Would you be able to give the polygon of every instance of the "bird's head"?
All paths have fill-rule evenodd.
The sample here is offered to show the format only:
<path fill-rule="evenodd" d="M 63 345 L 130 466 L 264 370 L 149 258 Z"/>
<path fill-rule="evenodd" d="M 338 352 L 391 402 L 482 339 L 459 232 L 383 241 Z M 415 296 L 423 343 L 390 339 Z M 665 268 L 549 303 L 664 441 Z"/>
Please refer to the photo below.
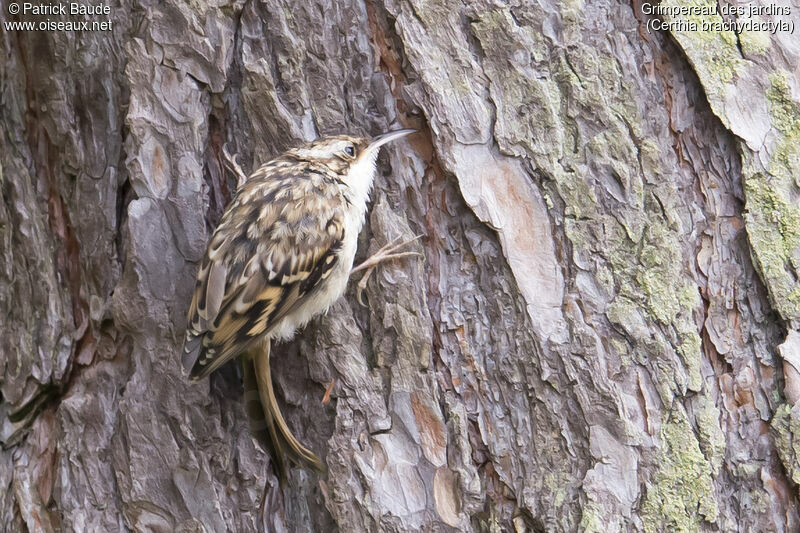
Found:
<path fill-rule="evenodd" d="M 344 183 L 360 195 L 367 195 L 371 186 L 375 171 L 375 164 L 380 149 L 383 145 L 415 132 L 412 128 L 393 131 L 374 137 L 358 137 L 343 135 L 324 137 L 292 151 L 294 156 L 323 165 L 342 178 Z"/>

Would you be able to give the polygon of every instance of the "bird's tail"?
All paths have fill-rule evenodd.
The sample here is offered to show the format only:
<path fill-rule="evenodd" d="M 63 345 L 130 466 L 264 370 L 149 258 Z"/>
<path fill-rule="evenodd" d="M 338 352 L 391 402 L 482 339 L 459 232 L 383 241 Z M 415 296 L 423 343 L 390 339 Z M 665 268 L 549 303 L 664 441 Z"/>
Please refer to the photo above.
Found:
<path fill-rule="evenodd" d="M 270 368 L 270 341 L 266 340 L 260 344 L 261 349 L 255 348 L 242 355 L 241 359 L 243 372 L 245 406 L 253 435 L 270 456 L 277 476 L 282 486 L 286 483 L 287 473 L 284 457 L 299 466 L 311 468 L 319 472 L 324 472 L 325 468 L 319 458 L 296 439 L 288 427 L 281 413 L 274 394 Z"/>

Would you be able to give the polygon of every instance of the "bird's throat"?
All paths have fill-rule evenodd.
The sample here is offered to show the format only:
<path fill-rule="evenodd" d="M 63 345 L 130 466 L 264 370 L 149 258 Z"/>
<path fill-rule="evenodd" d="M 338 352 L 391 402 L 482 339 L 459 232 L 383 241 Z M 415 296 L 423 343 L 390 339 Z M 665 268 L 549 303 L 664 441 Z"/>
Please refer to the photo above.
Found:
<path fill-rule="evenodd" d="M 377 150 L 373 153 L 367 153 L 362 155 L 357 162 L 352 165 L 345 180 L 344 180 L 350 189 L 350 199 L 354 209 L 358 210 L 357 218 L 363 222 L 376 171 Z"/>

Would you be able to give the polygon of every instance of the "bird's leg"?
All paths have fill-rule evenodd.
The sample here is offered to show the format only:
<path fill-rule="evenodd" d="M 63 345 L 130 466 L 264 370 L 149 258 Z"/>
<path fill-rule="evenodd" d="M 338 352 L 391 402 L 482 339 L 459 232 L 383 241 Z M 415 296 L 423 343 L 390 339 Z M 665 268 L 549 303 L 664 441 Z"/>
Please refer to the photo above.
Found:
<path fill-rule="evenodd" d="M 247 175 L 243 171 L 239 164 L 237 163 L 235 154 L 233 157 L 229 152 L 227 148 L 227 144 L 224 144 L 222 148 L 223 152 L 223 156 L 230 170 L 233 171 L 237 178 L 237 188 L 241 186 L 247 179 Z"/>
<path fill-rule="evenodd" d="M 367 282 L 374 268 L 380 263 L 385 261 L 408 257 L 419 256 L 423 256 L 418 252 L 412 251 L 395 253 L 398 250 L 424 236 L 420 234 L 408 240 L 401 242 L 402 236 L 396 238 L 386 245 L 381 248 L 374 254 L 358 265 L 351 270 L 350 275 L 362 270 L 367 270 L 357 286 L 357 299 L 362 306 L 365 305 L 363 301 L 363 292 L 366 287 Z"/>
<path fill-rule="evenodd" d="M 350 273 L 351 275 L 361 270 L 369 269 L 371 270 L 380 263 L 384 261 L 405 257 L 416 256 L 423 256 L 418 252 L 409 252 L 393 253 L 397 250 L 417 240 L 424 235 L 420 234 L 406 241 L 399 242 L 402 236 L 395 239 L 378 250 L 378 251 L 363 262 L 352 269 Z"/>

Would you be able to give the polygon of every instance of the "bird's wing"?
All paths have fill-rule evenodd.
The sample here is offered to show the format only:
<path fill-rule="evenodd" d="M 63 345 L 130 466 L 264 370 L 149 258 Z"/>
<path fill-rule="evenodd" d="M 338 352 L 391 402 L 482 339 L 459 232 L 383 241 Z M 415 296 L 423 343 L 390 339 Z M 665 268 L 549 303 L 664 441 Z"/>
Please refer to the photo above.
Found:
<path fill-rule="evenodd" d="M 318 175 L 306 172 L 298 174 L 279 173 L 275 176 L 259 178 L 258 172 L 240 189 L 210 241 L 198 275 L 188 317 L 183 356 L 184 367 L 191 367 L 190 377 L 196 380 L 203 378 L 246 349 L 270 330 L 326 278 L 336 264 L 344 238 L 344 213 L 341 198 L 335 188 Z"/>

